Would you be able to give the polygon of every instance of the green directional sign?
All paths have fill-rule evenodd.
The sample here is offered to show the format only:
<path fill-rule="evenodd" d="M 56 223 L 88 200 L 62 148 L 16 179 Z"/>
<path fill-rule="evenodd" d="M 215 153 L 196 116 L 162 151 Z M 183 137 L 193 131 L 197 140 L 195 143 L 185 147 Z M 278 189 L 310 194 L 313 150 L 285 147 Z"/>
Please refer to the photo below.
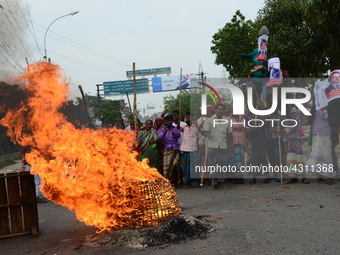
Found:
<path fill-rule="evenodd" d="M 158 68 L 146 69 L 136 70 L 135 72 L 137 77 L 138 76 L 152 75 L 159 74 L 166 74 L 171 73 L 171 67 L 167 67 L 163 68 Z M 133 71 L 126 71 L 126 76 L 128 77 L 132 77 L 133 75 Z"/>
<path fill-rule="evenodd" d="M 103 82 L 104 90 L 104 96 L 121 95 L 119 94 L 133 93 L 133 80 L 124 80 L 122 81 L 117 81 Z M 149 93 L 149 88 L 148 79 L 144 78 L 146 79 L 137 79 L 136 82 L 136 88 L 137 93 Z"/>

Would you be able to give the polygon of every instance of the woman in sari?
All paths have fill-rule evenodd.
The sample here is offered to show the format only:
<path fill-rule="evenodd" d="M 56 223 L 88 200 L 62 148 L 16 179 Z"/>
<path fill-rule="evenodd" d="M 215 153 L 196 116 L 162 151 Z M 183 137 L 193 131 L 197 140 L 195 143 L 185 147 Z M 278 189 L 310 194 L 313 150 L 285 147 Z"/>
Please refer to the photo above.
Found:
<path fill-rule="evenodd" d="M 164 144 L 162 140 L 158 140 L 157 144 L 157 148 L 159 153 L 160 164 L 159 171 L 163 176 L 163 158 L 164 148 Z M 156 133 L 158 137 L 158 135 L 160 131 L 164 126 L 164 122 L 163 117 L 156 117 L 154 121 L 153 129 Z"/>
<path fill-rule="evenodd" d="M 297 183 L 299 182 L 298 176 L 302 178 L 302 183 L 307 184 L 311 182 L 305 177 L 306 171 L 304 162 L 304 158 L 302 149 L 302 145 L 300 137 L 300 112 L 294 105 L 288 104 L 287 107 L 287 116 L 281 116 L 281 121 L 285 120 L 286 126 L 283 130 L 279 130 L 277 131 L 279 135 L 282 135 L 285 149 L 287 156 L 286 160 L 286 164 L 288 171 L 284 171 L 288 176 L 293 177 L 286 184 Z"/>
<path fill-rule="evenodd" d="M 149 158 L 149 166 L 156 168 L 161 174 L 160 161 L 160 156 L 157 148 L 158 138 L 157 133 L 153 130 L 152 129 L 153 123 L 150 119 L 145 122 L 145 130 L 142 131 L 138 134 L 137 138 L 138 144 L 140 148 L 140 158 L 141 162 L 144 158 Z"/>
<path fill-rule="evenodd" d="M 158 136 L 158 134 L 163 127 L 164 125 L 163 121 L 164 122 L 162 117 L 158 117 L 156 118 L 155 118 L 154 122 L 153 129 L 157 134 Z"/>

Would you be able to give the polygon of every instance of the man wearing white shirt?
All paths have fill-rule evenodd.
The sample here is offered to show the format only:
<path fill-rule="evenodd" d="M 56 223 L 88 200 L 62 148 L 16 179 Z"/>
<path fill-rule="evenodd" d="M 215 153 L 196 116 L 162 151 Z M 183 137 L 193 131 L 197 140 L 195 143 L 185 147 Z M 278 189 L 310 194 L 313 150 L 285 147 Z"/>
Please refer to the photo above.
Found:
<path fill-rule="evenodd" d="M 233 145 L 232 138 L 232 128 L 230 122 L 224 120 L 227 119 L 223 117 L 223 113 L 225 108 L 224 105 L 218 105 L 216 109 L 215 113 L 212 117 L 205 121 L 203 129 L 204 134 L 208 139 L 207 145 L 208 149 L 207 151 L 208 161 L 208 166 L 212 168 L 216 168 L 220 167 L 223 168 L 228 167 L 229 162 L 228 155 L 228 145 Z M 211 173 L 211 181 L 212 181 L 210 189 L 214 189 L 218 188 L 223 189 L 229 189 L 225 184 L 224 186 L 225 177 L 228 176 L 228 173 L 215 173 Z"/>

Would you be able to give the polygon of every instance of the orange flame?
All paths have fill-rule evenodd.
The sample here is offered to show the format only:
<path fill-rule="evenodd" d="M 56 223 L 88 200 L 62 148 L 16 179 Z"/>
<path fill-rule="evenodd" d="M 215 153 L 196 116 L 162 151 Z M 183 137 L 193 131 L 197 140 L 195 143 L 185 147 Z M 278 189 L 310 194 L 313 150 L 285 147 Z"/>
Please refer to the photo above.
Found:
<path fill-rule="evenodd" d="M 32 165 L 33 173 L 39 174 L 42 179 L 42 191 L 45 197 L 74 211 L 78 219 L 89 225 L 94 225 L 101 231 L 111 228 L 134 227 L 145 224 L 153 224 L 147 209 L 155 207 L 154 203 L 155 199 L 161 199 L 161 204 L 166 204 L 167 199 L 172 202 L 164 209 L 158 209 L 157 216 L 161 218 L 172 217 L 178 215 L 180 211 L 176 194 L 168 181 L 163 178 L 155 169 L 149 167 L 146 160 L 140 162 L 136 160 L 136 153 L 131 149 L 135 143 L 135 134 L 124 130 L 112 129 L 107 130 L 77 129 L 58 111 L 61 106 L 67 102 L 68 88 L 69 84 L 59 66 L 42 61 L 30 66 L 30 71 L 21 75 L 17 79 L 25 83 L 24 89 L 29 95 L 28 102 L 21 102 L 19 109 L 9 110 L 0 124 L 8 127 L 8 133 L 12 141 L 33 148 L 26 156 L 28 163 Z M 160 191 L 149 195 L 144 192 L 150 184 L 161 188 L 167 188 L 165 192 Z"/>

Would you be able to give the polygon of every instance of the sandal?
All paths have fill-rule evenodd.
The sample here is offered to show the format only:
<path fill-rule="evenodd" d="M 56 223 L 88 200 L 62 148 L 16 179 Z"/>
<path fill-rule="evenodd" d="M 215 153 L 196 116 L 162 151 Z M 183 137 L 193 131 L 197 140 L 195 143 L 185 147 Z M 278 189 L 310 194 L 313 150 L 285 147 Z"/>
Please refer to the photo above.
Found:
<path fill-rule="evenodd" d="M 219 188 L 217 184 L 212 185 L 214 184 L 212 184 L 209 188 L 211 190 L 218 189 Z"/>
<path fill-rule="evenodd" d="M 263 182 L 264 183 L 270 183 L 271 179 L 269 178 L 265 178 Z"/>
<path fill-rule="evenodd" d="M 220 188 L 219 189 L 227 190 L 231 188 L 226 185 L 222 185 L 218 187 Z"/>
<path fill-rule="evenodd" d="M 310 184 L 310 181 L 308 179 L 304 178 L 302 179 L 302 183 L 306 184 Z"/>
<path fill-rule="evenodd" d="M 256 183 L 256 178 L 253 178 L 249 183 L 249 185 L 252 185 Z"/>
<path fill-rule="evenodd" d="M 334 183 L 334 179 L 332 178 L 328 178 L 325 183 L 331 184 L 329 183 Z"/>
<path fill-rule="evenodd" d="M 286 183 L 288 184 L 297 183 L 300 181 L 296 178 L 293 178 Z M 306 180 L 307 180 L 307 179 L 306 178 Z"/>

